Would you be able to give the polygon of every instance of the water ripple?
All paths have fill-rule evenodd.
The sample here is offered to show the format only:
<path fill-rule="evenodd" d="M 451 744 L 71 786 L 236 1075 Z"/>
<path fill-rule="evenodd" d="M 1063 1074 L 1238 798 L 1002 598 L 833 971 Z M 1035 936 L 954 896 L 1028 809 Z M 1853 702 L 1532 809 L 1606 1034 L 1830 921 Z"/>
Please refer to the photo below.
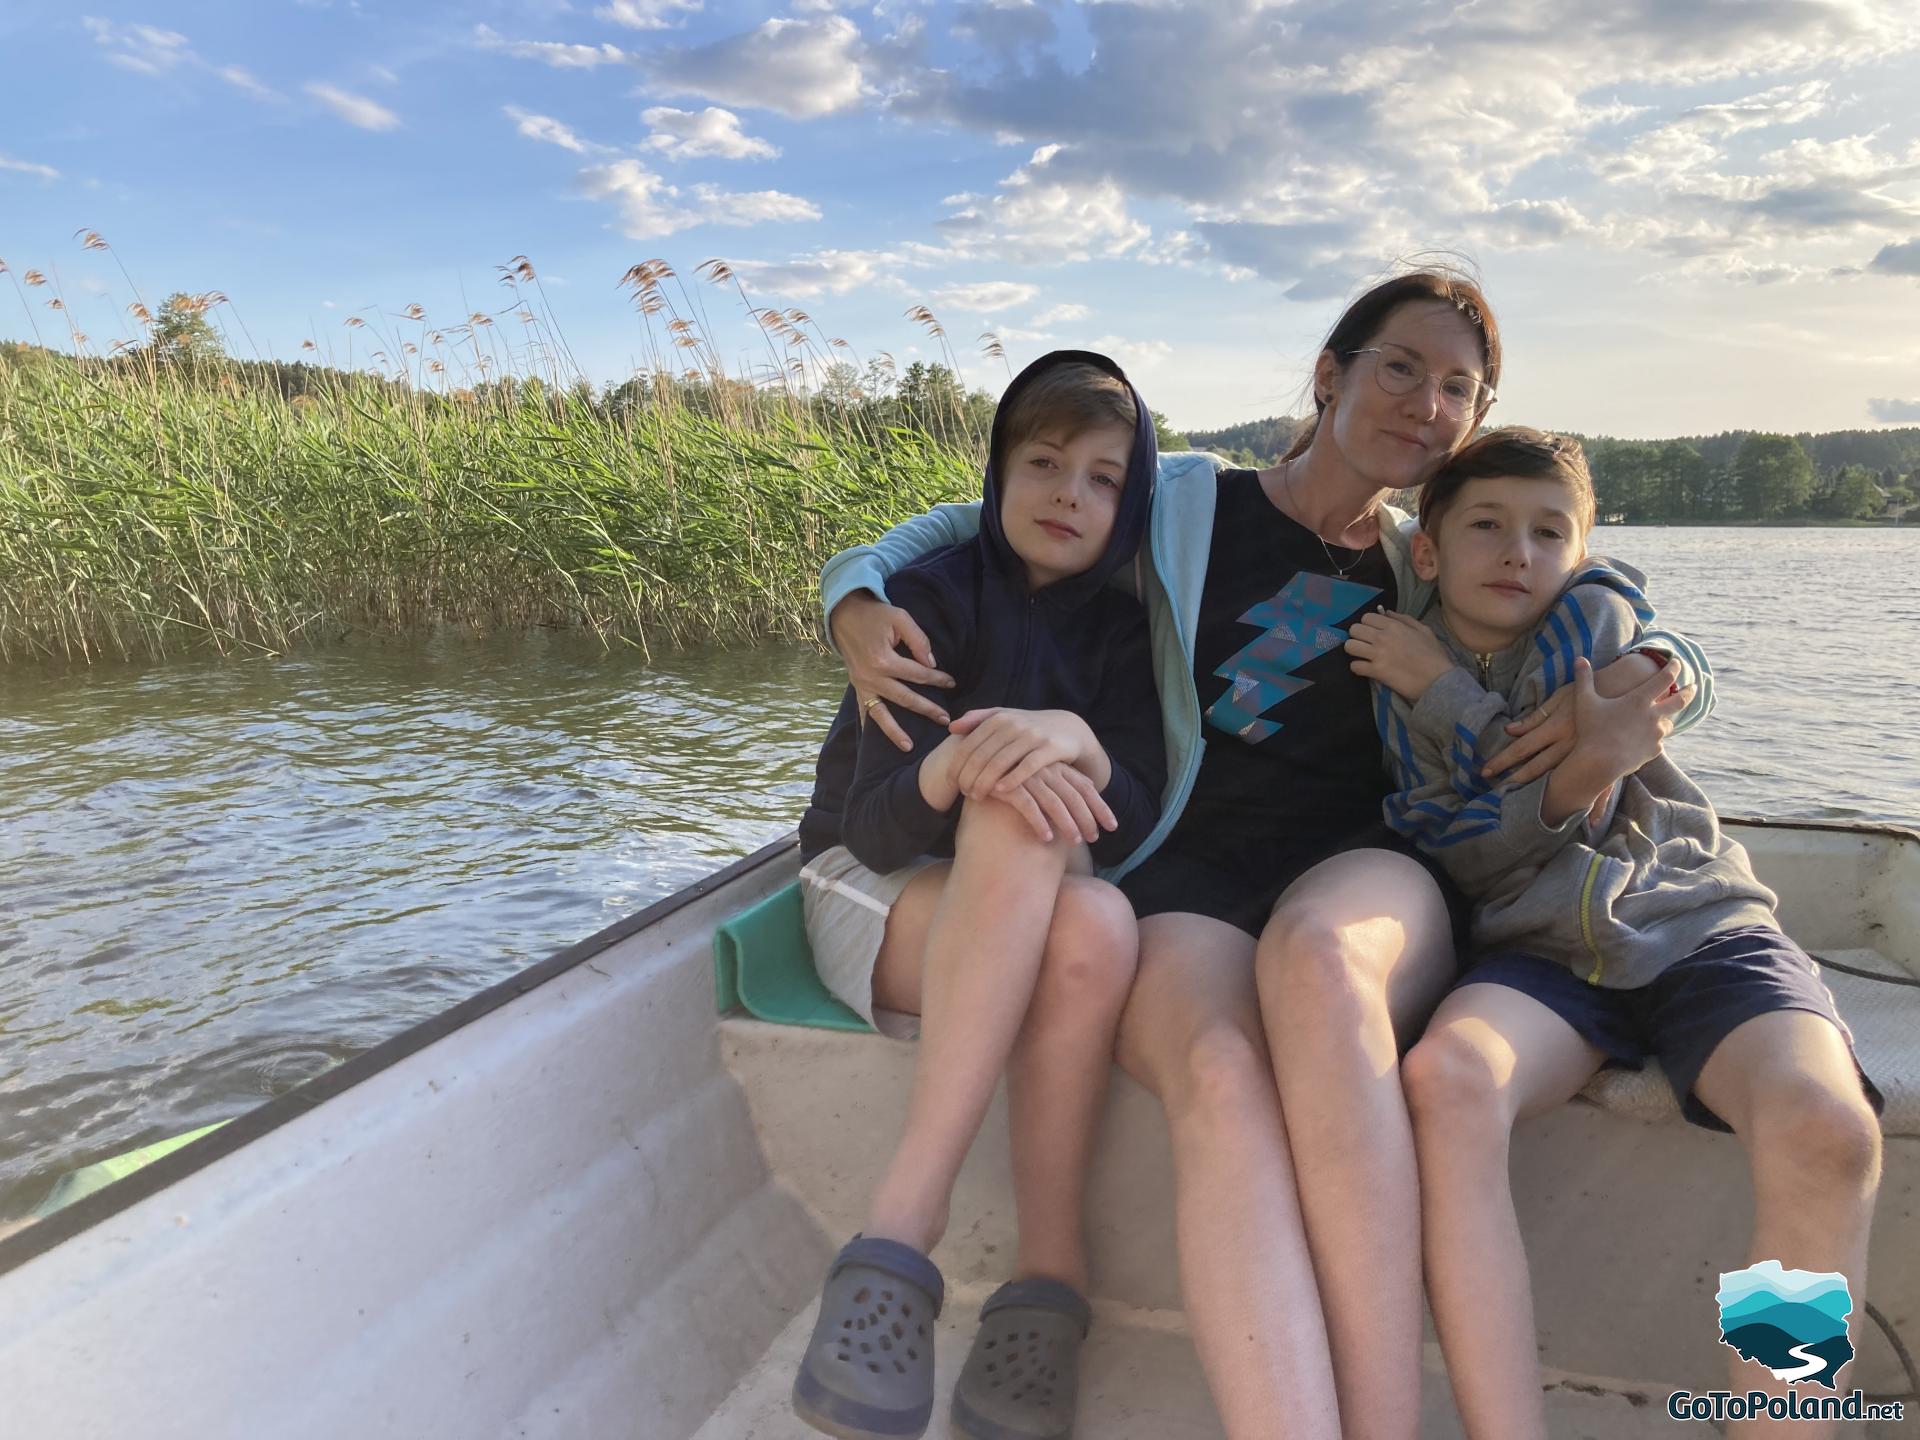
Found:
<path fill-rule="evenodd" d="M 791 829 L 810 789 L 813 755 L 844 683 L 829 658 L 796 648 L 686 654 L 649 665 L 574 637 L 376 643 L 278 660 L 0 671 L 0 1217 L 29 1208 L 61 1171 L 240 1112 Z M 1917 822 L 1920 796 L 1920 532 L 1610 529 L 1596 546 L 1647 570 L 1664 620 L 1694 635 L 1714 657 L 1721 701 L 1715 718 L 1673 750 L 1730 814 Z"/>

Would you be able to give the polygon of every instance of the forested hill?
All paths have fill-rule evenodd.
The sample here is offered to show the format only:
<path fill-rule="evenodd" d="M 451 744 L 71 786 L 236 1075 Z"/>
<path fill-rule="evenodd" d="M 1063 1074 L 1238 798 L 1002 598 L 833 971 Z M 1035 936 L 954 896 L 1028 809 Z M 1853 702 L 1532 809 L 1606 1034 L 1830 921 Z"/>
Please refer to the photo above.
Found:
<path fill-rule="evenodd" d="M 1837 431 L 1814 434 L 1802 432 L 1795 436 L 1818 470 L 1835 470 L 1846 465 L 1861 465 L 1876 471 L 1890 468 L 1903 476 L 1920 470 L 1920 426 L 1890 429 Z M 1692 445 L 1710 465 L 1729 466 L 1749 431 L 1729 431 L 1706 437 L 1682 437 L 1682 443 Z"/>
<path fill-rule="evenodd" d="M 1793 434 L 1744 431 L 1647 441 L 1577 434 L 1590 459 L 1601 518 L 1616 521 L 1862 519 L 1903 515 L 1920 489 L 1920 427 Z M 1287 417 L 1272 417 L 1215 430 L 1192 430 L 1185 437 L 1193 447 L 1214 451 L 1244 466 L 1270 466 L 1285 452 L 1299 420 Z"/>

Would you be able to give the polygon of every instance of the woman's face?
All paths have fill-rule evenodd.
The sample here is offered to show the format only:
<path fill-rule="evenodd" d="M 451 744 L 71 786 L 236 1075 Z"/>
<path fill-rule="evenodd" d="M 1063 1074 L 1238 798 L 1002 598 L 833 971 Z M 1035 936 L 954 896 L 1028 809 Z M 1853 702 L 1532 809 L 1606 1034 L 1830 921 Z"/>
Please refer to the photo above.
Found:
<path fill-rule="evenodd" d="M 1389 394 L 1378 381 L 1375 369 L 1389 358 L 1379 353 L 1358 354 L 1341 365 L 1324 352 L 1315 371 L 1319 395 L 1330 398 L 1318 431 L 1329 436 L 1348 465 L 1376 488 L 1400 489 L 1422 484 L 1445 458 L 1471 435 L 1479 416 L 1454 419 L 1442 408 L 1439 387 L 1448 377 L 1463 375 L 1485 381 L 1479 331 L 1449 303 L 1419 300 L 1397 306 L 1364 348 L 1388 347 L 1396 365 L 1414 364 L 1428 371 L 1427 378 L 1404 394 Z"/>

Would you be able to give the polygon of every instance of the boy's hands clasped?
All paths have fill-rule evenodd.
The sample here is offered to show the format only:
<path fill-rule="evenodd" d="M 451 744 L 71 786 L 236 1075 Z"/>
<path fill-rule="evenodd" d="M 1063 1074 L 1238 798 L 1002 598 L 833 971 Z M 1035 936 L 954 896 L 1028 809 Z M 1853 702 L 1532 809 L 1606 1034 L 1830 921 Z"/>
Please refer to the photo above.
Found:
<path fill-rule="evenodd" d="M 997 707 L 970 711 L 951 722 L 949 739 L 936 748 L 923 767 L 923 781 L 971 801 L 997 800 L 1012 805 L 1042 841 L 1051 842 L 1056 834 L 1070 834 L 1090 844 L 1104 831 L 1114 831 L 1119 823 L 1100 793 L 1111 773 L 1110 763 L 1086 721 L 1065 710 L 1033 711 Z"/>

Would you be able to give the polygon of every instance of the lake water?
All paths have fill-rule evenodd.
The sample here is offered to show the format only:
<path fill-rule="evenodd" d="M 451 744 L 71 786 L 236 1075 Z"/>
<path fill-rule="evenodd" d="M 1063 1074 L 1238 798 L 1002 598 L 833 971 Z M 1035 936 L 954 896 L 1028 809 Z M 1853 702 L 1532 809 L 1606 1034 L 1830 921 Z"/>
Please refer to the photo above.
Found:
<path fill-rule="evenodd" d="M 810 784 L 813 753 L 845 682 L 830 658 L 797 646 L 642 660 L 573 635 L 353 645 L 285 659 L 0 670 L 0 1219 L 32 1208 L 60 1172 L 245 1110 L 782 834 L 795 823 Z M 1604 529 L 1594 546 L 1649 571 L 1663 620 L 1699 639 L 1715 661 L 1719 710 L 1672 750 L 1729 814 L 1920 823 L 1920 526 L 1910 530 Z"/>

